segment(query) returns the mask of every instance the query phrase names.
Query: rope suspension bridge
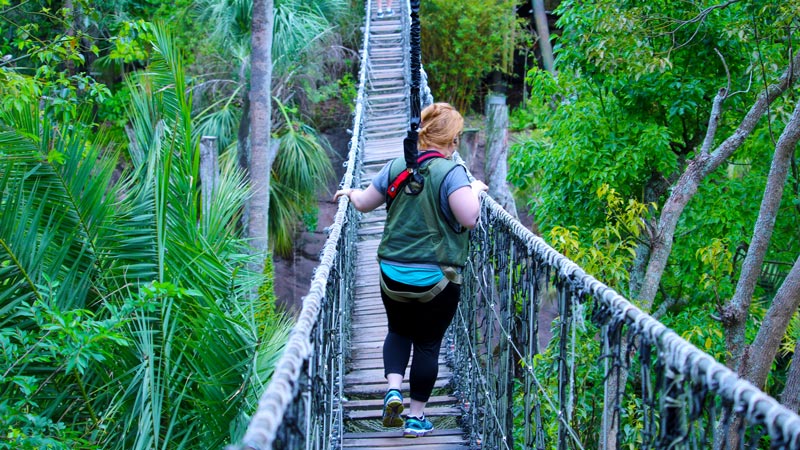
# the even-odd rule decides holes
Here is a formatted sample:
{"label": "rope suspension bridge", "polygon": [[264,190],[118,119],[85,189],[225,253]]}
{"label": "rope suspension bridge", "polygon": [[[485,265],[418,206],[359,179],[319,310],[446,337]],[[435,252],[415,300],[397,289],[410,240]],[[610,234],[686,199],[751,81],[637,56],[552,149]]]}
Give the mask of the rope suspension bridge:
{"label": "rope suspension bridge", "polygon": [[[386,215],[384,207],[361,215],[342,197],[294,330],[240,445],[232,448],[257,450],[414,448],[419,449],[685,449],[727,448],[726,443],[736,441],[736,448],[800,449],[800,418],[638,308],[531,233],[488,196],[483,193],[481,220],[472,234],[460,306],[443,344],[438,381],[426,412],[437,427],[431,435],[417,439],[402,439],[402,432],[380,427],[384,383],[381,350],[387,327],[380,296],[376,255]],[[343,187],[366,187],[382,165],[401,154],[409,121],[410,29],[420,1],[402,4],[400,13],[380,20],[371,2],[367,0],[358,95]],[[552,338],[548,343],[550,323],[542,318],[544,309],[557,309]],[[580,365],[575,356],[591,351],[599,355],[593,363]],[[423,78],[422,104],[432,103]],[[723,428],[721,421],[736,424]]]}

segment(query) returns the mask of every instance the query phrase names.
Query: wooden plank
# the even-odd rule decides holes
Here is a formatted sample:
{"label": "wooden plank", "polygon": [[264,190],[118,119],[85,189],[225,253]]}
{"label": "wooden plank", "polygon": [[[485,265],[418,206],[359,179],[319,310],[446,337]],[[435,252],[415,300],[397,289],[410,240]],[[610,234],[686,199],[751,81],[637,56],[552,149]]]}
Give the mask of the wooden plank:
{"label": "wooden plank", "polygon": [[[376,369],[383,369],[383,359],[381,355],[377,355],[377,356],[369,358],[355,358],[351,359],[347,366],[349,370]],[[440,357],[439,363],[440,367],[446,367],[446,361]]]}
{"label": "wooden plank", "polygon": [[[375,399],[373,400],[350,400],[343,402],[343,408],[351,410],[357,410],[380,409],[383,405],[383,399]],[[437,407],[444,405],[458,404],[458,399],[452,396],[431,396],[426,406]],[[406,409],[410,407],[410,401],[407,397],[404,401],[404,405]],[[426,409],[426,416],[427,414],[427,407]]]}
{"label": "wooden plank", "polygon": [[356,314],[367,315],[378,313],[382,313],[384,309],[377,282],[373,290],[371,289],[356,295],[353,305],[352,313]]}
{"label": "wooden plank", "polygon": [[[384,366],[383,365],[382,353],[373,356],[358,358],[354,358],[350,359],[347,365],[347,371],[370,370],[376,370],[378,369],[383,370]],[[444,355],[440,355],[438,363],[442,371],[446,370],[447,366],[447,362]]]}
{"label": "wooden plank", "polygon": [[376,317],[376,320],[372,321],[358,321],[359,329],[370,330],[381,330],[385,333],[388,329],[388,322],[385,318]]}
{"label": "wooden plank", "polygon": [[[382,418],[382,407],[377,407],[370,410],[355,410],[346,412],[347,417],[352,420],[374,420]],[[427,417],[460,416],[463,412],[460,407],[426,407],[423,414]]]}
{"label": "wooden plank", "polygon": [[374,288],[366,288],[360,292],[355,294],[355,298],[352,307],[351,312],[354,314],[364,315],[365,316],[383,312],[383,305],[380,293],[379,287],[376,282]]}
{"label": "wooden plank", "polygon": [[343,441],[343,448],[356,450],[365,449],[373,450],[383,448],[400,448],[416,450],[467,450],[470,448],[465,440],[463,443],[454,442],[436,443],[432,444],[427,439],[431,436],[427,436],[417,439],[404,439],[401,434],[397,434],[396,438],[388,438],[391,439],[397,439],[397,441],[387,441],[373,442],[373,440],[360,441],[354,440],[349,440]]}
{"label": "wooden plank", "polygon": [[380,327],[376,328],[365,328],[363,333],[360,332],[352,337],[351,342],[355,343],[376,342],[383,342],[387,332],[387,329],[384,327]]}
{"label": "wooden plank", "polygon": [[[385,314],[382,310],[380,311],[375,311],[370,315],[360,315],[357,320],[353,320],[353,323],[357,323],[367,329],[382,328],[378,326],[372,325],[372,323],[377,322],[385,326],[387,322]],[[368,330],[365,330],[366,333]]]}
{"label": "wooden plank", "polygon": [[[348,432],[343,435],[343,439],[350,439],[354,438],[363,439],[380,438],[387,437],[387,435],[393,435],[395,432],[364,432],[362,433]],[[442,436],[464,436],[464,431],[460,429],[436,429],[435,431],[437,435]]]}
{"label": "wooden plank", "polygon": [[378,286],[376,285],[373,291],[369,290],[356,295],[354,302],[353,301],[351,312],[354,314],[369,315],[378,312],[383,312],[383,305]]}
{"label": "wooden plank", "polygon": [[431,433],[423,437],[413,439],[403,438],[402,431],[398,430],[381,433],[346,433],[343,440],[343,448],[356,449],[407,448],[417,450],[457,450],[469,448],[468,443],[461,430],[454,430],[459,433],[453,433],[448,430],[438,430],[434,429]]}
{"label": "wooden plank", "polygon": [[[386,391],[386,380],[381,377],[381,379],[370,382],[354,383],[346,383],[345,392],[350,393],[368,395],[373,395],[375,394],[384,395]],[[449,383],[449,376],[452,375],[448,373],[446,377],[438,377],[434,384],[434,388],[445,388]],[[405,379],[401,386],[401,391],[406,392],[410,389],[408,383]]]}
{"label": "wooden plank", "polygon": [[385,314],[375,313],[374,314],[364,315],[360,315],[353,318],[353,324],[358,323],[359,324],[374,322],[378,321],[382,324],[387,324],[388,322],[386,318]]}
{"label": "wooden plank", "polygon": [[[362,384],[385,383],[384,370],[382,369],[366,369],[349,373],[345,375],[345,384]],[[448,368],[444,368],[440,367],[438,373],[437,379],[449,379],[452,375],[452,371]]]}
{"label": "wooden plank", "polygon": [[375,314],[371,316],[360,316],[353,321],[354,326],[356,324],[367,329],[388,329],[388,321],[385,314]]}
{"label": "wooden plank", "polygon": [[350,359],[347,361],[362,361],[372,359],[378,359],[382,358],[382,342],[381,345],[376,347],[359,349],[353,349],[350,353]]}
{"label": "wooden plank", "polygon": [[385,315],[382,310],[379,312],[371,311],[370,314],[363,314],[353,320],[353,323],[358,323],[358,325],[367,328],[377,328],[381,326],[385,327],[388,322]]}

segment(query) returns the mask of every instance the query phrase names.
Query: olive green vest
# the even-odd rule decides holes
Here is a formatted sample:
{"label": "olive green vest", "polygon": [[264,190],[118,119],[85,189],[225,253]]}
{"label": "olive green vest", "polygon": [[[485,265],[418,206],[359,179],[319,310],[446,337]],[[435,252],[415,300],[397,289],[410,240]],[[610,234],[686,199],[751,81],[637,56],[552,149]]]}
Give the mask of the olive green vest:
{"label": "olive green vest", "polygon": [[[398,194],[389,208],[383,236],[378,251],[379,258],[401,262],[427,263],[463,267],[468,256],[469,235],[464,227],[457,223],[450,223],[445,217],[440,208],[440,188],[447,174],[456,167],[456,163],[443,158],[435,158],[425,162],[418,172],[425,178],[423,191],[417,195],[410,195],[404,192]],[[405,160],[401,157],[391,162],[389,184],[405,169]]]}

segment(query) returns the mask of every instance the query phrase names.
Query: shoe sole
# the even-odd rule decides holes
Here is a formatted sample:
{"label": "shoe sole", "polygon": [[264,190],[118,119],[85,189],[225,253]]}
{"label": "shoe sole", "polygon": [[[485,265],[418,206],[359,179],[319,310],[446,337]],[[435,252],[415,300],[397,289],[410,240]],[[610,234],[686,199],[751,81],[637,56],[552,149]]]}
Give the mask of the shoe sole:
{"label": "shoe sole", "polygon": [[399,427],[403,426],[404,422],[400,415],[404,409],[403,403],[397,400],[393,400],[386,404],[383,415],[383,420],[382,422],[384,427]]}
{"label": "shoe sole", "polygon": [[404,437],[407,438],[413,438],[422,437],[433,432],[433,429],[429,430],[413,430],[408,429],[404,430]]}

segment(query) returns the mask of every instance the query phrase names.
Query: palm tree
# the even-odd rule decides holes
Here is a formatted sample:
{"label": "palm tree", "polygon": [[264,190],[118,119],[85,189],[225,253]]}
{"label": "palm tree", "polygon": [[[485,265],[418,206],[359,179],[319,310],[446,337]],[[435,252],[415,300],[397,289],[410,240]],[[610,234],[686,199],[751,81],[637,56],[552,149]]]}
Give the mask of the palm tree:
{"label": "palm tree", "polygon": [[[300,81],[313,88],[324,75],[326,61],[339,60],[338,54],[331,58],[320,57],[324,53],[338,47],[333,21],[350,11],[345,0],[282,0],[274,3],[274,36],[271,55],[273,60],[271,92],[281,105],[290,103],[302,89]],[[269,225],[269,235],[276,252],[285,255],[291,251],[292,238],[301,212],[309,210],[315,202],[313,195],[298,195],[309,185],[297,185],[296,181],[326,179],[332,171],[324,141],[294,114],[291,118],[281,110],[273,110],[270,117],[279,135],[293,130],[288,141],[281,138],[275,155],[268,148],[265,152],[270,168],[274,158],[285,161],[268,171],[259,169],[258,173],[271,174],[268,197]],[[202,18],[213,25],[212,38],[220,43],[219,51],[226,54],[225,61],[237,61],[239,65],[228,67],[229,72],[238,76],[227,86],[236,86],[209,101],[220,108],[208,107],[200,118],[200,126],[205,134],[220,136],[236,136],[236,128],[240,128],[238,145],[245,161],[254,156],[248,154],[250,128],[264,132],[265,126],[251,126],[253,104],[248,100],[249,88],[246,84],[246,75],[250,70],[248,53],[250,31],[247,27],[251,22],[253,3],[239,0],[206,0],[197,5]],[[299,157],[293,160],[280,154],[292,154]],[[257,60],[262,62],[266,59],[262,53]],[[308,165],[296,164],[300,161],[310,161]],[[233,145],[231,141],[224,141],[224,145]],[[300,136],[302,143],[298,144],[296,136]],[[239,123],[234,117],[242,118]],[[237,105],[242,105],[241,112]]]}
{"label": "palm tree", "polygon": [[[271,169],[277,150],[277,145],[272,145],[270,136],[272,131],[271,108],[273,24],[273,0],[253,0],[251,36],[251,69],[249,99],[250,111],[248,116],[250,120],[248,172],[254,194],[249,201],[246,227],[254,252],[262,260],[268,254],[268,235]],[[263,273],[263,262],[258,261],[255,269]]]}
{"label": "palm tree", "polygon": [[163,25],[154,28],[156,57],[146,72],[128,81],[132,91],[129,166],[115,181],[118,159],[109,140],[86,121],[58,124],[34,100],[0,112],[0,349],[4,358],[0,380],[0,394],[7,406],[0,414],[19,448],[64,447],[125,449],[220,448],[226,441],[238,439],[247,423],[242,414],[252,408],[289,330],[288,318],[269,314],[270,325],[259,322],[270,307],[248,293],[263,282],[261,274],[247,271],[250,258],[235,224],[248,191],[234,158],[223,156],[219,184],[207,217],[201,217],[198,185],[198,142],[181,58]]}

